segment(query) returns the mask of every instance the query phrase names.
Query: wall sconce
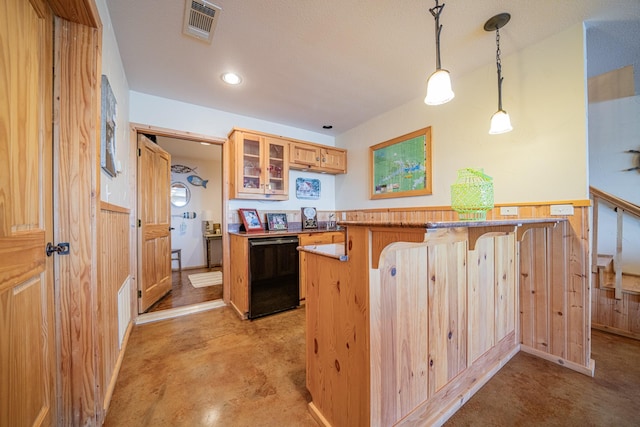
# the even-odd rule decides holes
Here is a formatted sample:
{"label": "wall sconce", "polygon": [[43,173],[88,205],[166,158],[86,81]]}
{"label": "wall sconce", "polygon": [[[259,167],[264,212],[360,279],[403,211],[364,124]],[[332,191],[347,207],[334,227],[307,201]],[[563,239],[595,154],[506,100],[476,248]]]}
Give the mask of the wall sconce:
{"label": "wall sconce", "polygon": [[513,130],[508,113],[502,108],[502,84],[503,78],[501,73],[500,44],[500,40],[499,29],[508,23],[510,19],[510,13],[502,13],[492,17],[485,23],[484,28],[485,31],[496,31],[496,43],[497,47],[496,54],[496,59],[498,82],[498,110],[491,118],[491,124],[489,134],[499,134],[509,132]]}
{"label": "wall sconce", "polygon": [[438,105],[446,103],[453,99],[455,95],[451,87],[451,79],[448,71],[441,68],[440,49],[440,34],[443,26],[439,24],[439,17],[445,4],[439,5],[437,0],[435,0],[436,6],[429,9],[435,20],[436,61],[436,70],[429,78],[427,84],[427,93],[424,102],[428,105]]}

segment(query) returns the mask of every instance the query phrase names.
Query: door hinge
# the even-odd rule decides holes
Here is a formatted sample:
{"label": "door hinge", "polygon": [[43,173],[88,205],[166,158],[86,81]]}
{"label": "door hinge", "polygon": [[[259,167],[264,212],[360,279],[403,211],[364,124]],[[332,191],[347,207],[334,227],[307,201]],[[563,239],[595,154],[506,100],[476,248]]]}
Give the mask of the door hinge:
{"label": "door hinge", "polygon": [[67,242],[63,242],[59,243],[56,245],[54,245],[50,242],[48,242],[45,249],[46,255],[49,257],[56,253],[60,255],[69,255],[70,251],[70,244]]}
{"label": "door hinge", "polygon": [[142,294],[141,290],[138,290],[137,293],[138,298],[142,298]]}
{"label": "door hinge", "polygon": [[138,219],[138,227],[141,227],[141,221],[142,220]]}
{"label": "door hinge", "polygon": [[138,148],[138,155],[140,158],[141,154],[141,150],[142,149]]}

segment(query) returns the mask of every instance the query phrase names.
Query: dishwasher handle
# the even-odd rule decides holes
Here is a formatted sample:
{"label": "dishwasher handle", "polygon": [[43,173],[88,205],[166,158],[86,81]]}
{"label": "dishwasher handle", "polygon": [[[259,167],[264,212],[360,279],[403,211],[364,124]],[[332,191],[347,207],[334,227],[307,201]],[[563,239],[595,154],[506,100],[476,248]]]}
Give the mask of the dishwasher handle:
{"label": "dishwasher handle", "polygon": [[289,244],[293,243],[298,244],[298,237],[290,237],[288,238],[279,238],[275,239],[271,238],[261,239],[254,239],[249,241],[250,246],[259,246],[272,245],[285,244]]}

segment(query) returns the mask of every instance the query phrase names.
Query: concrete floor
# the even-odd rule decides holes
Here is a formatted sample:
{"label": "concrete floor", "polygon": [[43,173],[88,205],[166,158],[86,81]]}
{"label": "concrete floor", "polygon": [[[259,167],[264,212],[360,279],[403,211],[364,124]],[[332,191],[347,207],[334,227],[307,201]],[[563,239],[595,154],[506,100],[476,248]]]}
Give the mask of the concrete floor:
{"label": "concrete floor", "polygon": [[[299,309],[251,321],[240,321],[230,308],[224,308],[159,322],[136,326],[132,332],[105,424],[113,426],[317,426],[306,410],[310,397],[305,387],[304,329],[304,309]],[[640,426],[640,342],[593,330],[592,356],[596,361],[596,377],[591,378],[530,355],[519,353],[486,385],[448,421],[447,426]]]}

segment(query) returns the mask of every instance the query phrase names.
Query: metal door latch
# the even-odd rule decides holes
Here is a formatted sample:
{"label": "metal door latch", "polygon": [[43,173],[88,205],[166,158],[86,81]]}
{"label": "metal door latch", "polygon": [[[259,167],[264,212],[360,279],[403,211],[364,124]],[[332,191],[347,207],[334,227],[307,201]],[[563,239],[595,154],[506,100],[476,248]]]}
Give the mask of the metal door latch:
{"label": "metal door latch", "polygon": [[57,253],[60,255],[68,255],[70,251],[69,247],[69,243],[65,242],[59,243],[58,245],[54,245],[50,242],[48,242],[45,250],[47,255],[47,256],[51,256],[53,253]]}

